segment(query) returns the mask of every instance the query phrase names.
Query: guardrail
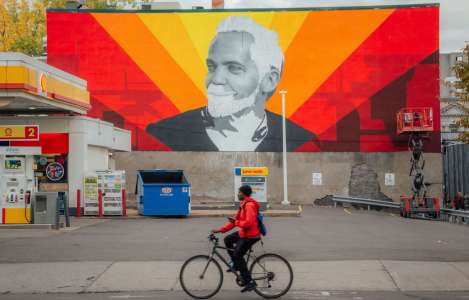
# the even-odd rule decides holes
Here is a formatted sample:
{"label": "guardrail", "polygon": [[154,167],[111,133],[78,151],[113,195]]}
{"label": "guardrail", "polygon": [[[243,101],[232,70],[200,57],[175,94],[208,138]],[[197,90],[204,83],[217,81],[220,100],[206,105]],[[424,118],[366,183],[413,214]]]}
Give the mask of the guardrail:
{"label": "guardrail", "polygon": [[[340,196],[335,195],[331,197],[335,207],[337,206],[337,203],[348,203],[358,205],[366,205],[369,211],[371,207],[381,207],[399,209],[401,207],[399,203],[370,199],[354,197]],[[455,222],[462,221],[462,218],[467,223],[469,219],[469,210],[458,210],[443,208],[441,208],[441,215],[445,216],[444,219],[450,222]]]}
{"label": "guardrail", "polygon": [[466,223],[467,224],[468,219],[469,221],[469,211],[465,210],[456,210],[452,209],[442,208],[441,211],[442,214],[446,216],[445,219],[450,222],[454,222],[463,221],[462,218],[464,218],[464,220]]}
{"label": "guardrail", "polygon": [[369,211],[371,207],[381,207],[399,209],[401,204],[392,202],[379,200],[370,199],[353,197],[339,196],[336,195],[332,196],[332,201],[334,201],[334,206],[336,207],[338,202],[342,203],[346,203],[362,205],[368,206],[367,207]]}

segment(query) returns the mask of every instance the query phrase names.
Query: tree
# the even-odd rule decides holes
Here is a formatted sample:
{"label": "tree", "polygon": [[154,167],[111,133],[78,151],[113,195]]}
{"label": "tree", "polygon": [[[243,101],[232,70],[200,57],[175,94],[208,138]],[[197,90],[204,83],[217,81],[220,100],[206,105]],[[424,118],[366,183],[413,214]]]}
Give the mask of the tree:
{"label": "tree", "polygon": [[[0,52],[10,51],[15,52],[21,52],[33,56],[38,56],[44,54],[43,44],[46,34],[46,12],[48,8],[65,8],[67,0],[2,0],[0,7]],[[86,8],[93,9],[97,9],[114,8],[118,9],[125,8],[136,8],[139,3],[150,1],[148,0],[139,1],[127,0],[88,0],[86,3]]]}
{"label": "tree", "polygon": [[[458,80],[455,84],[455,86],[457,89],[457,96],[462,103],[464,105],[469,103],[469,42],[463,50],[463,59],[457,62],[454,68],[455,73]],[[469,144],[469,115],[466,114],[456,123],[459,128],[465,129],[465,132],[461,133],[458,139],[464,143]]]}

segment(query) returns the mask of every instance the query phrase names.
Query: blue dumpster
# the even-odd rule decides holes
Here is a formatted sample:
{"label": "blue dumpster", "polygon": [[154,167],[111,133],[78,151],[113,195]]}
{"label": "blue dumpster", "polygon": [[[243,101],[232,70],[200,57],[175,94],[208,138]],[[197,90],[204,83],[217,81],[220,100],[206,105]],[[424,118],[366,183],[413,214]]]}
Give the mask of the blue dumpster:
{"label": "blue dumpster", "polygon": [[136,190],[138,205],[138,210],[140,215],[149,216],[188,216],[190,212],[190,185],[182,170],[138,170],[137,175]]}

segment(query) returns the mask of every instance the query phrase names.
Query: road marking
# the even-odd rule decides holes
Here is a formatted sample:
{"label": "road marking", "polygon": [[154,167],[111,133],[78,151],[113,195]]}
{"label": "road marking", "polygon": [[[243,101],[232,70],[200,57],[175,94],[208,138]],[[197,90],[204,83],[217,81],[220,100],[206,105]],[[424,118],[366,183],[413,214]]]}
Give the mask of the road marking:
{"label": "road marking", "polygon": [[321,291],[321,296],[330,296],[331,295],[330,292],[325,291]]}
{"label": "road marking", "polygon": [[352,213],[347,209],[345,208],[343,209],[347,214],[352,215]]}
{"label": "road marking", "polygon": [[108,298],[115,299],[127,299],[134,298],[132,299],[141,298],[154,298],[154,296],[147,296],[131,295],[120,295],[116,296],[111,296]]}

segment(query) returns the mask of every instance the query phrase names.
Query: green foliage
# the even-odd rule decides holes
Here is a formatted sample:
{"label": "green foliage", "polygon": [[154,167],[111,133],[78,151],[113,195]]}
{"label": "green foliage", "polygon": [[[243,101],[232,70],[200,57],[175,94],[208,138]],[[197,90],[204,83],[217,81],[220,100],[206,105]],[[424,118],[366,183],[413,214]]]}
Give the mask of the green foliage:
{"label": "green foliage", "polygon": [[[462,103],[467,107],[469,103],[469,44],[463,49],[463,59],[456,64],[454,68],[455,73],[458,80],[455,85],[458,90],[457,96]],[[469,115],[467,114],[456,123],[458,127],[463,128],[467,130],[469,129]],[[459,139],[465,143],[469,144],[469,131],[464,133],[460,134]]]}
{"label": "green foliage", "polygon": [[[44,53],[43,45],[46,34],[46,10],[49,8],[66,8],[67,0],[3,0],[0,4],[0,52],[12,51],[13,52],[21,52],[33,56],[38,56]],[[137,8],[138,4],[144,2],[148,2],[149,0],[138,1],[126,0],[88,0],[86,3],[86,8],[93,9],[108,9]]]}

